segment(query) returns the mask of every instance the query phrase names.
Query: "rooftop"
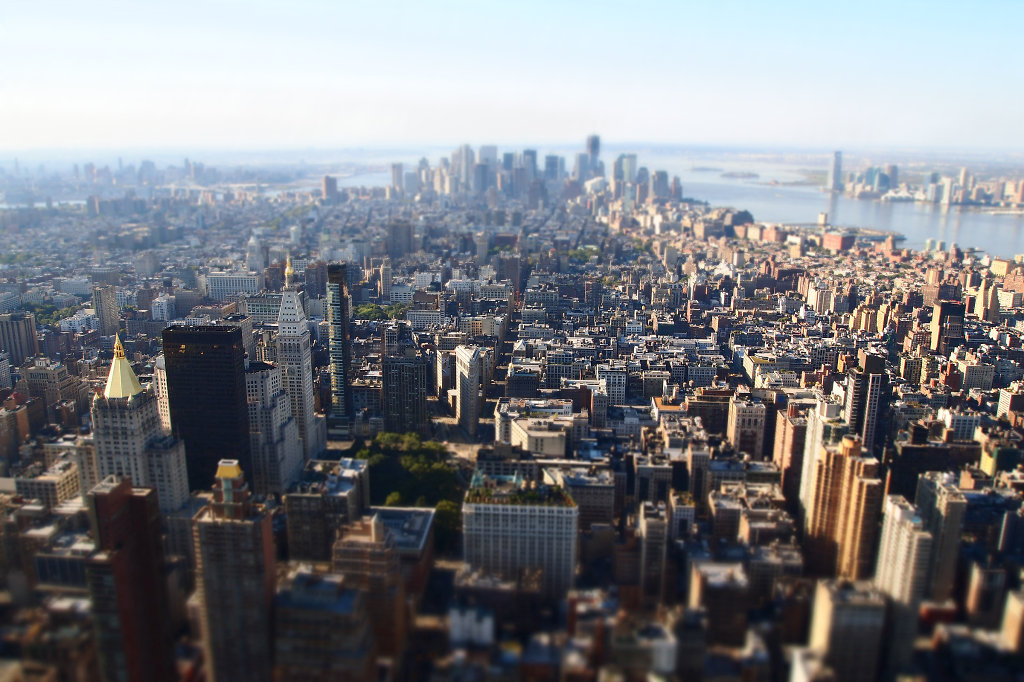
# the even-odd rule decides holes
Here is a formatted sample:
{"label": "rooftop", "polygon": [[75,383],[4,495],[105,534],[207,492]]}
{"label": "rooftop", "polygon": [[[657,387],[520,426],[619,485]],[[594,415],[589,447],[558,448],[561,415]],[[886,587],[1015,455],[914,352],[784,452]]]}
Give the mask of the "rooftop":
{"label": "rooftop", "polygon": [[575,503],[562,487],[555,485],[540,484],[524,480],[518,472],[512,476],[486,476],[478,470],[474,473],[470,488],[465,495],[464,504],[480,504],[534,506],[576,507]]}

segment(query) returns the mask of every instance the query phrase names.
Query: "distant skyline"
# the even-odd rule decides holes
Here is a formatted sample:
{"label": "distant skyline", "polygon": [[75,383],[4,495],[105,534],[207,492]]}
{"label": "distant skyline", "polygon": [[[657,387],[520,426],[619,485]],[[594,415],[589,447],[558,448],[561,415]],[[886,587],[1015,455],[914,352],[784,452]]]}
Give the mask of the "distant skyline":
{"label": "distant skyline", "polygon": [[1024,150],[1018,132],[1024,109],[1024,95],[1016,86],[1016,34],[1024,15],[1024,3],[868,2],[842,6],[819,2],[621,3],[489,3],[441,2],[338,3],[298,0],[287,3],[233,0],[134,3],[102,2],[14,3],[0,20],[0,80],[0,154],[48,150],[162,149],[273,150],[435,146],[463,142],[560,148],[595,131],[608,141],[782,149],[900,149],[1016,152]]}

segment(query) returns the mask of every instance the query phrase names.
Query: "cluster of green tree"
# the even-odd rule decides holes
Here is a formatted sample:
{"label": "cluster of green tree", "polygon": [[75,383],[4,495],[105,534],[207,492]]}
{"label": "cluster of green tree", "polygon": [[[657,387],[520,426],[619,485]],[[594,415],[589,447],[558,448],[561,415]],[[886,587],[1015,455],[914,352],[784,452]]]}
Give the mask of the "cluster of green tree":
{"label": "cluster of green tree", "polygon": [[18,253],[8,253],[0,254],[0,264],[10,265],[13,264],[22,264],[27,262],[33,258],[31,254],[22,252]]}
{"label": "cluster of green tree", "polygon": [[369,320],[403,319],[410,306],[406,304],[399,303],[386,306],[371,303],[367,303],[356,306],[354,312],[355,319]]}
{"label": "cluster of green tree", "polygon": [[58,321],[72,315],[78,310],[78,306],[74,306],[58,309],[51,303],[26,303],[21,307],[25,310],[34,314],[36,319],[36,323],[41,325],[48,326],[56,325]]}
{"label": "cluster of green tree", "polygon": [[636,237],[633,241],[634,248],[638,251],[645,252],[649,252],[649,253],[653,251],[653,239],[647,239],[646,241]]}
{"label": "cluster of green tree", "polygon": [[590,245],[586,245],[586,246],[568,251],[568,258],[582,262],[587,262],[591,257],[600,253],[600,251],[596,246]]}
{"label": "cluster of green tree", "polygon": [[310,206],[298,206],[288,210],[284,213],[284,217],[291,219],[297,219],[304,216],[310,209]]}
{"label": "cluster of green tree", "polygon": [[447,448],[437,441],[423,441],[418,434],[385,432],[377,435],[371,442],[356,453],[357,458],[368,460],[371,486],[371,504],[393,506],[435,506],[435,535],[439,548],[450,547],[457,536],[460,522],[460,507],[463,491],[456,468],[449,460]]}

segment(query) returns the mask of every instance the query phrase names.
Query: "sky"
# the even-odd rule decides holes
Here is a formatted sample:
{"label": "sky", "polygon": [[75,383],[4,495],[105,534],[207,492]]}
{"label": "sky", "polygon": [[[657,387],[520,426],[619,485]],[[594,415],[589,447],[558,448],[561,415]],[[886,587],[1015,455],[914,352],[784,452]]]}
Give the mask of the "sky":
{"label": "sky", "polygon": [[0,152],[89,149],[288,149],[460,144],[565,144],[597,131],[607,141],[813,149],[930,149],[1021,151],[1024,102],[1017,46],[1024,2],[744,2],[736,1],[617,2],[343,1],[188,0],[131,2],[8,2],[0,19]]}

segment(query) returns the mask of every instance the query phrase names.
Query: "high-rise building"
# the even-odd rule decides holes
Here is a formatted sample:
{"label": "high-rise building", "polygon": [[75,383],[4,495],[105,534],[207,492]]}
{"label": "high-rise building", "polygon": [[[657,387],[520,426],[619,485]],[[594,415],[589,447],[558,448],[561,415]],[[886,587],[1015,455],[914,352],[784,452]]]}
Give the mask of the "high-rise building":
{"label": "high-rise building", "polygon": [[13,388],[13,383],[9,354],[4,351],[0,351],[0,390]]}
{"label": "high-rise building", "polygon": [[562,598],[572,586],[577,557],[578,507],[561,487],[531,485],[520,477],[485,476],[477,469],[462,505],[464,559],[471,568],[508,580],[520,580],[525,572],[539,571],[542,591],[548,596]]}
{"label": "high-rise building", "polygon": [[378,294],[383,305],[388,305],[391,299],[392,279],[392,268],[390,259],[386,258],[380,267]]}
{"label": "high-rise building", "polygon": [[999,637],[1002,648],[1006,651],[1018,653],[1024,650],[1024,590],[1016,590],[1007,593],[1006,602]]}
{"label": "high-rise building", "polygon": [[358,520],[369,506],[369,473],[367,461],[344,458],[335,461],[315,460],[307,461],[301,482],[283,497],[287,524],[288,553],[290,559],[316,562],[329,561],[337,532],[344,524]]}
{"label": "high-rise building", "polygon": [[814,599],[809,647],[822,653],[824,662],[831,670],[833,676],[820,679],[833,679],[837,682],[873,682],[878,679],[881,662],[886,615],[885,597],[868,583],[852,583],[848,581],[823,580],[818,582]]}
{"label": "high-rise building", "polygon": [[255,233],[253,233],[247,243],[246,250],[246,269],[252,272],[262,273],[267,264],[263,247],[257,237]]}
{"label": "high-rise building", "polygon": [[99,331],[102,336],[114,335],[119,329],[119,309],[117,301],[117,291],[115,287],[108,285],[93,288],[93,305],[99,324]]}
{"label": "high-rise building", "polygon": [[598,168],[600,152],[600,137],[597,135],[589,135],[586,141],[587,152],[589,156],[589,166],[592,173],[596,174]]}
{"label": "high-rise building", "polygon": [[455,349],[456,369],[456,375],[455,384],[457,392],[456,419],[459,425],[471,436],[475,437],[479,420],[480,399],[479,395],[481,374],[481,349],[476,346],[466,346],[460,345]]}
{"label": "high-rise building", "polygon": [[161,354],[154,359],[153,368],[153,384],[152,389],[157,399],[158,412],[162,428],[165,433],[170,433],[172,429],[167,384],[166,362],[164,356]]}
{"label": "high-rise building", "polygon": [[350,381],[351,347],[350,326],[350,300],[347,278],[347,267],[343,262],[328,265],[327,306],[327,321],[329,332],[329,343],[331,390],[331,406],[327,421],[328,436],[333,439],[346,438],[350,435],[352,413],[352,401]]}
{"label": "high-rise building", "polygon": [[325,175],[322,180],[322,197],[327,203],[331,204],[336,203],[338,196],[338,188],[337,179],[333,177]]}
{"label": "high-rise building", "polygon": [[556,181],[560,179],[561,172],[561,168],[564,163],[562,157],[555,155],[546,155],[544,163],[544,179],[548,181]]}
{"label": "high-rise building", "polygon": [[292,414],[289,399],[283,388],[280,369],[275,365],[263,362],[250,362],[245,375],[247,390],[250,436],[253,467],[253,491],[260,495],[283,494],[300,477],[304,461],[298,427]]}
{"label": "high-rise building", "polygon": [[96,651],[102,679],[125,681],[170,681],[179,679],[174,661],[169,599],[164,564],[161,523],[156,491],[149,488],[133,488],[130,481],[110,476],[88,492],[87,501],[96,553],[86,561],[86,581],[91,601]]}
{"label": "high-rise building", "polygon": [[783,494],[792,510],[797,510],[798,505],[803,456],[806,440],[807,427],[806,406],[802,409],[792,398],[785,411],[779,411],[776,416],[775,441],[773,452],[773,461],[779,469],[782,477],[782,486]]}
{"label": "high-rise building", "polygon": [[8,353],[11,365],[17,367],[22,365],[26,359],[35,356],[39,351],[35,319],[32,313],[16,313],[0,314],[0,350]]}
{"label": "high-rise building", "polygon": [[882,505],[883,483],[879,478],[879,464],[877,460],[862,456],[861,441],[854,436],[844,436],[840,447],[824,447],[814,470],[813,492],[807,527],[807,567],[811,574],[830,577],[834,575],[853,580],[868,577],[874,568],[875,548],[878,530],[877,526]]}
{"label": "high-rise building", "polygon": [[323,419],[316,414],[314,405],[311,336],[298,290],[290,280],[286,270],[286,286],[282,293],[281,306],[278,315],[278,332],[276,344],[278,366],[281,372],[282,383],[289,400],[292,414],[297,424],[302,455],[306,459],[314,458],[326,448],[326,427]]}
{"label": "high-rise building", "polygon": [[274,679],[280,682],[332,681],[343,682],[359,682],[377,677],[375,643],[369,626],[366,594],[351,584],[352,580],[335,573],[315,573],[307,566],[299,566],[288,575],[286,585],[279,590],[275,599],[275,646]]}
{"label": "high-rise building", "polygon": [[573,179],[582,182],[586,181],[590,176],[591,171],[590,164],[590,157],[586,152],[576,153],[573,175]]}
{"label": "high-rise building", "polygon": [[272,671],[271,609],[275,591],[275,549],[271,515],[260,505],[254,504],[238,460],[223,459],[219,462],[214,475],[213,501],[198,512],[192,521],[196,551],[196,591],[207,675],[211,682],[224,682],[232,680],[271,681]]}
{"label": "high-rise building", "polygon": [[638,534],[641,542],[640,565],[640,588],[645,604],[655,607],[663,602],[669,530],[667,510],[663,502],[656,503],[648,501],[641,504],[638,522]]}
{"label": "high-rise building", "polygon": [[998,284],[990,279],[986,276],[982,280],[975,303],[974,313],[980,319],[993,324],[998,324],[1000,320],[1000,307],[998,295],[1000,290]]}
{"label": "high-rise building", "polygon": [[229,455],[248,470],[252,470],[244,363],[244,349],[241,328],[219,325],[202,326],[172,326],[163,330],[163,348],[167,372],[168,401],[173,428],[185,443],[190,490],[204,489],[214,477],[218,461]]}
{"label": "high-rise building", "polygon": [[947,301],[938,301],[933,306],[932,320],[930,324],[931,338],[930,349],[946,357],[959,346],[966,343],[963,328],[963,322],[965,314],[965,305],[959,302]]}
{"label": "high-rise building", "polygon": [[397,260],[413,251],[413,229],[412,224],[407,220],[401,219],[397,219],[392,221],[388,224],[387,233],[387,253],[393,260]]}
{"label": "high-rise building", "polygon": [[116,337],[113,361],[103,393],[95,396],[91,407],[93,438],[98,476],[102,479],[113,476],[118,480],[128,478],[134,486],[155,488],[160,509],[164,514],[180,510],[188,502],[189,488],[185,444],[174,436],[165,433],[160,420],[157,395],[152,391],[142,387],[125,355],[120,339]]}
{"label": "high-rise building", "polygon": [[808,412],[804,452],[801,466],[799,503],[801,519],[806,530],[813,504],[816,477],[815,470],[820,456],[824,453],[823,446],[833,445],[839,442],[849,429],[842,417],[843,405],[837,397],[832,396],[818,395],[816,407]]}
{"label": "high-rise building", "polygon": [[403,163],[391,163],[391,186],[392,190],[398,193],[402,192],[404,185],[404,178]]}
{"label": "high-rise building", "polygon": [[333,546],[332,569],[341,574],[367,597],[367,608],[378,651],[381,655],[395,657],[400,656],[404,648],[408,622],[404,580],[398,552],[392,535],[378,515],[368,519],[365,518],[347,525]]}
{"label": "high-rise building", "polygon": [[472,146],[468,144],[463,144],[459,149],[459,159],[458,174],[460,186],[463,192],[469,191],[472,185],[473,171],[475,164],[475,155]]}
{"label": "high-rise building", "polygon": [[851,432],[859,436],[864,447],[871,453],[878,442],[878,438],[882,431],[879,427],[884,416],[889,394],[889,385],[884,359],[877,355],[862,353],[860,366],[850,370],[847,381],[845,414]]}
{"label": "high-rise building", "polygon": [[958,559],[963,519],[967,505],[966,498],[957,485],[955,475],[947,472],[927,472],[920,475],[916,492],[915,505],[927,531],[931,533],[933,541],[932,552],[933,559],[929,563],[929,571],[927,597],[933,601],[944,602],[952,597]]}
{"label": "high-rise building", "polygon": [[733,395],[730,399],[727,430],[727,437],[731,445],[739,452],[750,455],[753,459],[758,460],[762,459],[764,452],[764,443],[767,408],[759,398],[752,398],[747,395]]}
{"label": "high-rise building", "polygon": [[322,261],[318,261],[308,263],[305,269],[304,276],[304,290],[307,296],[311,298],[322,298],[326,296],[327,264]]}
{"label": "high-rise building", "polygon": [[886,677],[899,672],[910,660],[917,628],[919,606],[926,594],[928,585],[929,564],[932,559],[932,536],[926,529],[915,508],[901,496],[889,495],[885,501],[883,526],[874,581],[878,590],[890,598],[889,629],[887,635]]}
{"label": "high-rise building", "polygon": [[428,391],[428,379],[427,364],[423,357],[384,357],[382,364],[382,395],[384,426],[387,431],[400,432],[422,430],[428,423],[426,403]]}
{"label": "high-rise building", "polygon": [[844,188],[842,173],[842,153],[839,151],[835,151],[833,157],[828,179],[828,190],[832,192],[842,192]]}
{"label": "high-rise building", "polygon": [[525,149],[522,153],[522,166],[524,167],[526,175],[525,181],[528,184],[538,177],[537,151],[532,149]]}

